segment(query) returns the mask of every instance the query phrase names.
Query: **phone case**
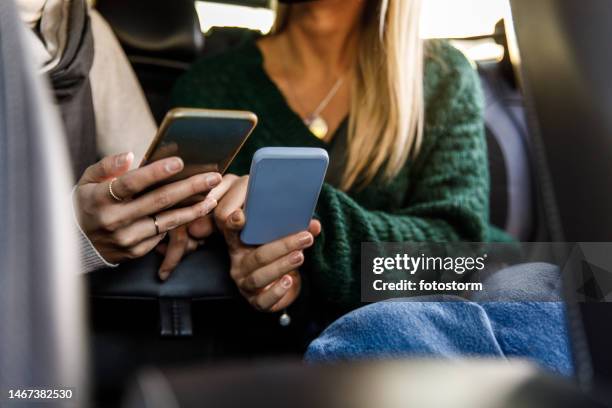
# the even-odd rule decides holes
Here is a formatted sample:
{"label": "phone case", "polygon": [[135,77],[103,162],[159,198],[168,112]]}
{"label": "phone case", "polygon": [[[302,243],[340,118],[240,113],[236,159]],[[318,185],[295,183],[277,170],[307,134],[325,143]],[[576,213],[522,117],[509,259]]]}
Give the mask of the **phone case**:
{"label": "phone case", "polygon": [[246,224],[241,234],[241,241],[248,245],[261,245],[307,229],[314,212],[326,173],[329,161],[327,152],[321,148],[268,147],[260,149],[255,153],[252,162],[245,206]]}

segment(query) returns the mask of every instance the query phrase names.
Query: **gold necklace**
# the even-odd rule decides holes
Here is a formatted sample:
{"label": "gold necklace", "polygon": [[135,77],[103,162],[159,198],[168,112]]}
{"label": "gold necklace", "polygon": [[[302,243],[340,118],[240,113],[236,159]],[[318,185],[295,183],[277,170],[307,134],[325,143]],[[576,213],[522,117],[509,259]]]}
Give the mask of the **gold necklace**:
{"label": "gold necklace", "polygon": [[[329,127],[326,121],[321,115],[323,111],[340,89],[344,81],[344,77],[340,76],[330,90],[313,112],[303,119],[303,122],[313,135],[323,141],[329,132]],[[289,79],[289,70],[286,59],[283,67],[289,90],[294,97],[300,108],[304,111],[303,107]]]}
{"label": "gold necklace", "polygon": [[322,111],[324,110],[343,84],[344,78],[340,77],[326,96],[312,113],[305,118],[303,122],[316,137],[322,140],[327,136],[329,129],[328,124],[321,115]]}

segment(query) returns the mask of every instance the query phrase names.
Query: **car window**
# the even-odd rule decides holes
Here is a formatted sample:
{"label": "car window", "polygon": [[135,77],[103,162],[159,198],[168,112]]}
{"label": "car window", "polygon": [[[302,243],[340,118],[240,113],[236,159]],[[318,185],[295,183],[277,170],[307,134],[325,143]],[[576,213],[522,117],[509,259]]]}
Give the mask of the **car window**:
{"label": "car window", "polygon": [[[494,33],[496,23],[510,14],[509,4],[508,0],[428,0],[423,2],[421,34],[423,38],[449,38],[458,39],[472,37],[490,36]],[[268,7],[269,1],[265,0],[247,1],[233,1],[224,3],[218,1],[195,1],[203,33],[209,33],[216,27],[236,27],[249,29],[265,34],[271,30],[275,15],[273,10]],[[504,49],[490,38],[466,41],[455,40],[454,45],[464,52],[471,60],[499,60],[503,57]]]}

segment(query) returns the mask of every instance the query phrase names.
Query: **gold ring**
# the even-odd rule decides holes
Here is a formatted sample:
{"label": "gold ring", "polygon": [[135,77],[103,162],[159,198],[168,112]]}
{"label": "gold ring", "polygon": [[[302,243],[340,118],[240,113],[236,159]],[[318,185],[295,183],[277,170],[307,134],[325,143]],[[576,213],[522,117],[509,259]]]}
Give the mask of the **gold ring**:
{"label": "gold ring", "polygon": [[124,200],[123,199],[117,196],[114,192],[112,186],[113,182],[117,179],[115,178],[113,178],[108,185],[108,188],[110,196],[116,201],[120,202]]}
{"label": "gold ring", "polygon": [[156,232],[155,236],[156,235],[159,235],[160,233],[159,225],[157,219],[155,215],[153,215],[149,217],[153,220]]}

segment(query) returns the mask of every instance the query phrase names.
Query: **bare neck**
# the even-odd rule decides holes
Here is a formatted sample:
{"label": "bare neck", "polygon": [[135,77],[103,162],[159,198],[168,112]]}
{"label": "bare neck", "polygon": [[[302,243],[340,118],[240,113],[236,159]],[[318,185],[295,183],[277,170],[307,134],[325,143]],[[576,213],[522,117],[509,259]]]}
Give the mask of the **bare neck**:
{"label": "bare neck", "polygon": [[323,75],[339,76],[345,73],[353,63],[355,57],[359,33],[359,24],[361,17],[363,5],[363,0],[327,0],[296,5],[291,8],[287,27],[279,36],[279,40],[284,42],[285,50],[290,56],[289,61],[295,74],[315,71]]}

